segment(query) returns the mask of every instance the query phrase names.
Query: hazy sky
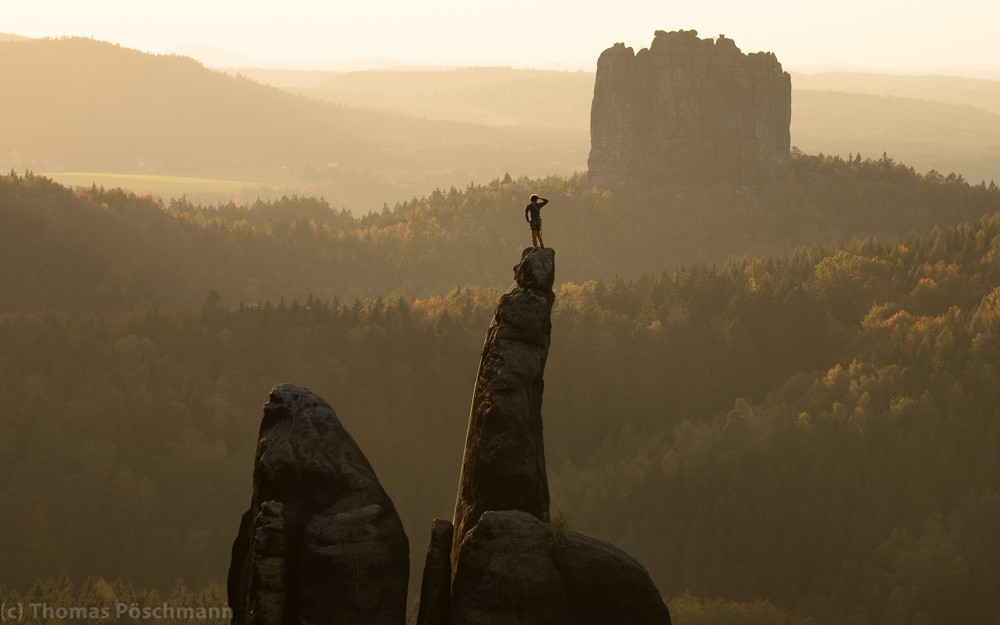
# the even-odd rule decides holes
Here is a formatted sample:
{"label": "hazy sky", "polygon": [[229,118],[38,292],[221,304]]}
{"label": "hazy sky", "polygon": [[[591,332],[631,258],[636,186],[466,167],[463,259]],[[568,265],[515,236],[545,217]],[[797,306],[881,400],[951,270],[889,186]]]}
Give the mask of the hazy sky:
{"label": "hazy sky", "polygon": [[473,0],[353,0],[344,2],[295,0],[0,0],[0,31],[34,37],[69,35],[88,36],[151,52],[170,52],[183,45],[210,44],[254,57],[345,61],[361,57],[385,57],[423,64],[545,66],[569,64],[593,68],[600,51],[620,40],[637,49],[648,46],[655,30],[697,29],[703,38],[725,33],[745,52],[773,50],[785,67],[829,66],[877,69],[922,69],[1000,66],[1000,0],[837,0],[829,3],[806,0],[578,0],[574,2],[539,0],[505,0],[501,2],[477,2]]}

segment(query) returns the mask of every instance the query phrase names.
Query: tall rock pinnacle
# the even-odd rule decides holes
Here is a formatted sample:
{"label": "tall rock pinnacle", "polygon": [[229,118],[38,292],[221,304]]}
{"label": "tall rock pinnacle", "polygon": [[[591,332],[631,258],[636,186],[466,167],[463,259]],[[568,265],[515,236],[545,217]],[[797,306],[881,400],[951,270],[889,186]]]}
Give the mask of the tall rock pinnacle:
{"label": "tall rock pinnacle", "polygon": [[657,31],[651,46],[636,53],[619,43],[601,53],[598,61],[591,115],[591,149],[588,164],[591,181],[604,186],[640,184],[682,189],[718,185],[740,189],[753,189],[786,164],[790,149],[791,81],[773,53],[743,54],[731,38],[699,39],[695,30],[671,32]]}
{"label": "tall rock pinnacle", "polygon": [[555,252],[550,247],[537,250],[526,250],[519,264],[514,268],[516,285],[500,299],[494,318],[487,331],[474,391],[454,520],[456,541],[452,559],[457,559],[463,537],[487,510],[521,510],[542,521],[549,521],[549,496],[544,453],[541,410],[544,371],[550,340],[555,262]]}
{"label": "tall rock pinnacle", "polygon": [[326,401],[304,388],[285,384],[274,387],[264,408],[256,452],[251,505],[243,517],[233,548],[228,583],[229,604],[233,610],[233,625],[267,625],[364,623],[368,625],[404,625],[409,567],[408,542],[395,507],[383,489],[367,459]]}
{"label": "tall rock pinnacle", "polygon": [[[486,337],[475,386],[453,525],[442,519],[434,520],[425,566],[417,625],[496,625],[504,622],[525,625],[605,625],[613,622],[634,625],[670,625],[670,613],[645,569],[632,557],[610,544],[570,530],[565,520],[551,523],[542,431],[541,406],[544,372],[550,341],[555,252],[550,249],[526,250],[514,270],[516,285],[501,297]],[[443,564],[448,561],[448,539],[454,529],[450,572]]]}

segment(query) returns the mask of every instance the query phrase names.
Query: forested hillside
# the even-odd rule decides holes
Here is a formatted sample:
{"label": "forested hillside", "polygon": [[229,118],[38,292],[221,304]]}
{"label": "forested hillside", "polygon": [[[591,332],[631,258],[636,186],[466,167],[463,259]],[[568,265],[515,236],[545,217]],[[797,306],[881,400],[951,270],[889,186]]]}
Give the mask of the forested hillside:
{"label": "forested hillside", "polygon": [[39,176],[0,175],[0,285],[5,291],[0,310],[66,309],[125,310],[137,307],[188,307],[198,305],[214,290],[230,305],[338,297],[343,300],[399,294],[414,297],[445,293],[457,286],[505,287],[509,280],[508,266],[531,240],[522,214],[529,194],[536,191],[552,201],[545,209],[545,241],[560,250],[560,280],[577,281],[631,277],[699,262],[720,263],[733,254],[784,253],[795,246],[876,236],[889,239],[973,219],[1000,209],[1000,194],[995,185],[969,185],[958,176],[922,175],[885,157],[875,161],[794,155],[786,178],[756,197],[716,189],[671,196],[639,191],[616,194],[592,188],[586,178],[498,179],[486,185],[441,191],[359,218],[317,199],[295,197],[246,205],[196,206],[182,199],[168,203],[115,190],[89,189],[71,191]]}
{"label": "forested hillside", "polygon": [[[717,271],[695,269],[627,284],[582,286],[577,296],[560,298],[561,323],[555,326],[574,350],[566,356],[573,362],[600,363],[586,385],[567,394],[572,423],[555,437],[564,443],[566,462],[552,484],[560,502],[585,530],[615,538],[651,560],[661,589],[743,600],[764,597],[826,623],[993,623],[1000,615],[996,592],[1000,543],[994,529],[1000,521],[1000,410],[997,402],[1000,316],[1000,220],[994,216],[978,224],[940,231],[890,246],[869,243],[846,249],[801,250],[787,257],[736,261]],[[599,336],[588,343],[568,339],[592,328],[591,313],[572,311],[572,305],[603,312]],[[596,439],[581,430],[589,413],[601,414],[595,428],[622,427],[618,437]],[[566,386],[553,381],[549,407]]]}
{"label": "forested hillside", "polygon": [[879,154],[887,150],[895,157],[923,172],[933,169],[961,172],[966,178],[975,181],[1000,179],[1000,113],[968,105],[890,96],[808,90],[799,88],[794,91],[794,111],[792,126],[793,143],[807,153],[822,152],[845,155],[850,153]]}
{"label": "forested hillside", "polygon": [[70,38],[0,42],[0,74],[5,95],[0,101],[1,168],[53,172],[145,172],[151,175],[244,178],[252,189],[267,184],[301,190],[357,211],[378,207],[385,198],[403,199],[436,187],[489,179],[508,171],[523,175],[567,174],[586,168],[586,133],[568,137],[564,130],[540,128],[519,132],[477,124],[417,118],[379,110],[339,105],[299,96],[244,78],[209,70],[192,59],[174,55],[154,55],[90,39]]}
{"label": "forested hillside", "polygon": [[[769,599],[758,611],[781,623],[791,613],[823,623],[991,623],[999,619],[1000,417],[997,379],[1000,362],[1000,231],[996,189],[914,172],[893,162],[795,157],[784,205],[724,214],[705,197],[690,214],[679,204],[643,204],[591,191],[582,180],[512,180],[435,195],[359,220],[304,199],[253,207],[171,207],[116,191],[69,191],[37,176],[5,176],[0,188],[4,312],[0,321],[0,494],[10,505],[0,520],[0,552],[15,590],[64,570],[80,584],[91,575],[167,590],[179,576],[196,588],[222,578],[239,516],[246,504],[260,405],[275,382],[303,383],[329,400],[365,451],[403,517],[415,554],[419,554],[433,516],[450,517],[477,358],[499,290],[463,287],[417,296],[405,290],[457,263],[470,273],[446,273],[453,285],[507,283],[521,244],[489,242],[507,220],[520,241],[522,197],[536,187],[554,200],[546,212],[560,275],[545,391],[546,446],[553,500],[575,526],[638,554],[661,590],[695,612],[700,606],[684,593],[744,602]],[[586,271],[670,258],[676,250],[649,256],[657,244],[690,252],[706,241],[755,246],[791,246],[803,232],[817,238],[865,231],[927,230],[893,240],[803,246],[784,254],[745,257],[627,279],[587,277]],[[381,256],[401,296],[356,300],[329,290],[301,296],[323,280],[369,279],[359,272]],[[246,298],[249,281],[258,271],[258,294]],[[935,219],[970,223],[929,229]],[[284,302],[271,289],[291,284]],[[351,251],[336,263],[326,257],[343,249]],[[564,217],[571,205],[586,216]]]}

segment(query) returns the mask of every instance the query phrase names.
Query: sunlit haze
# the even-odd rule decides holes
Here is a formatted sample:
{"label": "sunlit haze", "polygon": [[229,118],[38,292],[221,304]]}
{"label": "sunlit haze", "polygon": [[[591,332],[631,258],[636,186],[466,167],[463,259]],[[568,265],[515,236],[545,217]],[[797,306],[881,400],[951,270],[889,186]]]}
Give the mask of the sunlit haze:
{"label": "sunlit haze", "polygon": [[505,0],[0,0],[0,503],[0,623],[344,623],[388,625],[490,623],[844,625],[1000,625],[1000,0]]}
{"label": "sunlit haze", "polygon": [[745,51],[772,50],[788,68],[850,68],[870,70],[980,72],[1000,67],[1000,50],[994,30],[1000,19],[1000,3],[990,0],[961,0],[945,3],[922,0],[847,0],[830,4],[789,0],[680,2],[676,1],[626,0],[614,3],[583,0],[574,3],[510,0],[498,6],[454,0],[335,3],[295,0],[278,3],[257,0],[177,1],[166,3],[135,2],[131,0],[5,2],[1,31],[29,37],[87,36],[150,52],[195,54],[193,45],[217,47],[258,61],[284,60],[289,66],[306,61],[342,62],[370,56],[415,64],[440,65],[503,65],[531,67],[592,69],[599,52],[618,40],[636,48],[649,46],[654,30],[696,29],[704,37],[724,33]]}

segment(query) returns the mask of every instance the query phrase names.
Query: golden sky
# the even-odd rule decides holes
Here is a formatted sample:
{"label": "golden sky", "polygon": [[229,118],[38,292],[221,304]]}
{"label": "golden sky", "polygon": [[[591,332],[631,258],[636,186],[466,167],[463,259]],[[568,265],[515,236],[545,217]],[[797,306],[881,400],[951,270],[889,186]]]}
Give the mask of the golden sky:
{"label": "golden sky", "polygon": [[654,30],[697,29],[703,38],[725,33],[745,52],[773,50],[786,68],[828,67],[906,71],[957,68],[1000,68],[1000,0],[841,0],[820,2],[811,0],[701,0],[579,0],[575,2],[540,0],[505,0],[499,3],[470,0],[353,0],[349,2],[305,0],[87,0],[0,0],[0,31],[33,37],[72,35],[88,36],[151,52],[174,52],[192,44],[212,45],[257,59],[313,59],[338,62],[364,57],[384,57],[415,64],[450,65],[509,65],[521,67],[569,66],[592,69],[600,52],[619,40],[637,49],[649,45]]}

